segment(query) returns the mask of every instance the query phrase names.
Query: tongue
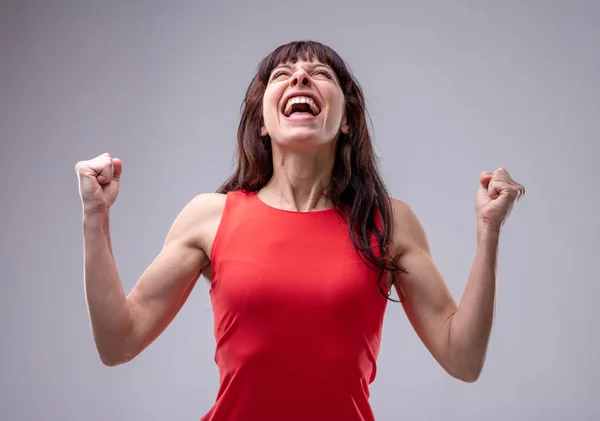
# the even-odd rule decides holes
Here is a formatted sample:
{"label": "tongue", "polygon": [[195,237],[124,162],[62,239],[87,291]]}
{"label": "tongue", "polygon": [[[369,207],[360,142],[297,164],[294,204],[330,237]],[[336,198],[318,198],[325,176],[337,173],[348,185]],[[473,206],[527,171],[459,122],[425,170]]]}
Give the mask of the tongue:
{"label": "tongue", "polygon": [[299,111],[295,112],[294,112],[288,117],[291,119],[301,119],[314,118],[313,114],[309,112]]}

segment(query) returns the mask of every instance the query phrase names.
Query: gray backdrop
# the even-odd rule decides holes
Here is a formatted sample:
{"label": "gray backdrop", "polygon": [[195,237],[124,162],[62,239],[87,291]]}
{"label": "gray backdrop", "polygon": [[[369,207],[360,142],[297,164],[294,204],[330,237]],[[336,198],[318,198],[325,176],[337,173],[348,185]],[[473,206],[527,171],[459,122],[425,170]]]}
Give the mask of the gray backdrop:
{"label": "gray backdrop", "polygon": [[434,257],[457,299],[463,291],[475,251],[474,199],[480,171],[505,166],[528,191],[504,229],[501,246],[496,318],[487,363],[480,381],[464,385],[443,372],[416,337],[399,305],[389,303],[377,380],[372,386],[371,401],[378,420],[599,420],[600,315],[597,309],[600,235],[597,156],[600,151],[600,2],[591,1],[316,2],[174,1],[3,1],[0,11],[1,258],[0,329],[0,420],[197,420],[213,404],[218,384],[208,287],[202,278],[183,309],[161,337],[133,362],[110,369],[101,364],[92,341],[84,299],[81,214],[74,163],[108,151],[125,163],[120,195],[111,213],[114,251],[126,292],[158,252],[171,222],[184,204],[199,192],[214,191],[231,171],[240,102],[260,58],[282,43],[304,37],[330,44],[349,62],[365,91],[385,178],[392,193],[412,205],[428,232]]}

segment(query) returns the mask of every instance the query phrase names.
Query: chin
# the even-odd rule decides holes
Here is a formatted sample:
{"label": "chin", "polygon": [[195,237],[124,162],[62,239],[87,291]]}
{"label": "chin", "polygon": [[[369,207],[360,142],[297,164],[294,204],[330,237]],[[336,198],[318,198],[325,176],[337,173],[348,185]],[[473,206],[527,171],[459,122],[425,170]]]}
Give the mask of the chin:
{"label": "chin", "polygon": [[332,140],[328,141],[323,139],[319,136],[317,136],[314,132],[306,130],[292,130],[284,135],[278,139],[272,139],[272,141],[278,145],[286,147],[300,147],[302,148],[323,146],[329,144],[333,142]]}

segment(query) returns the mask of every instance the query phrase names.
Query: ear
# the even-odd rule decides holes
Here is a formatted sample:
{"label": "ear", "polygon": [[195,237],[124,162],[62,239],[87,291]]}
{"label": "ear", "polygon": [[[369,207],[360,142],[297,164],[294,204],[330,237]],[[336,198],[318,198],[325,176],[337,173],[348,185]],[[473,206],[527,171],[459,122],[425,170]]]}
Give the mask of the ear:
{"label": "ear", "polygon": [[260,136],[263,137],[267,136],[268,134],[266,127],[264,126],[265,125],[261,126],[260,132]]}
{"label": "ear", "polygon": [[344,135],[348,135],[349,131],[349,127],[347,123],[347,118],[344,114],[344,116],[342,120],[340,130]]}

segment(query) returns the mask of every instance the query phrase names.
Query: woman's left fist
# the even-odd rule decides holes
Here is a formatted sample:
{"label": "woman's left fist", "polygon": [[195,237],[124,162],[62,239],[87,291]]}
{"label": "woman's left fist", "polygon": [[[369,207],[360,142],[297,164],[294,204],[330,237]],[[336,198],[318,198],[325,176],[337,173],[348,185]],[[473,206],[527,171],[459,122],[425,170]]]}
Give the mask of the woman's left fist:
{"label": "woman's left fist", "polygon": [[516,202],[525,194],[525,190],[524,186],[514,181],[508,172],[503,168],[499,168],[493,173],[484,170],[480,176],[480,185],[477,193],[475,206],[477,214],[479,228],[500,230],[502,226],[510,214]]}

